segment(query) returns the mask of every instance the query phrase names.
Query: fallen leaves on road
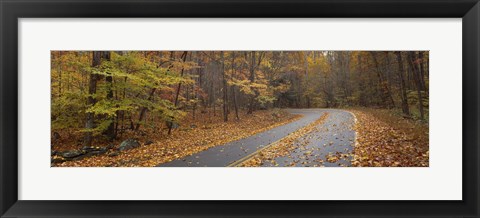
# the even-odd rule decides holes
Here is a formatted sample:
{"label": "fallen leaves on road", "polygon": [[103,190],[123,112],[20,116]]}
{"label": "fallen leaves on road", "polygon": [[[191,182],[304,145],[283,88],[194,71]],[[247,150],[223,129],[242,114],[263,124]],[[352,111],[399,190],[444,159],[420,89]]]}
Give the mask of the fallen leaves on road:
{"label": "fallen leaves on road", "polygon": [[137,148],[131,150],[120,152],[115,156],[111,156],[110,152],[104,155],[90,157],[80,160],[52,164],[52,166],[61,167],[93,167],[110,166],[133,167],[151,167],[203,151],[209,148],[247,137],[299,119],[302,115],[293,115],[284,111],[273,111],[258,111],[251,115],[247,115],[242,113],[239,121],[232,119],[225,123],[222,116],[213,116],[209,118],[197,119],[188,119],[183,122],[180,129],[176,130],[170,135],[163,135],[157,132],[145,132],[141,134],[136,133],[133,135],[126,134],[120,139],[116,141],[117,146],[122,139],[133,137],[138,138],[140,142],[153,141],[148,145],[143,145]]}
{"label": "fallen leaves on road", "polygon": [[360,109],[350,110],[356,115],[357,121],[355,128],[357,132],[357,143],[354,150],[354,157],[352,161],[352,166],[371,167],[429,167],[429,162],[428,125],[399,117],[390,115],[388,111]]}
{"label": "fallen leaves on road", "polygon": [[326,160],[331,163],[333,163],[337,162],[340,158],[338,156],[331,153],[330,153],[326,156]]}
{"label": "fallen leaves on road", "polygon": [[275,158],[288,155],[296,148],[295,144],[299,138],[315,130],[325,121],[329,114],[326,112],[318,119],[304,127],[297,130],[291,133],[285,137],[275,143],[269,147],[263,150],[256,155],[249,159],[239,165],[241,167],[257,167],[268,161],[272,163],[273,167],[279,165],[275,162]]}
{"label": "fallen leaves on road", "polygon": [[346,153],[338,152],[338,151],[334,153],[330,152],[328,154],[326,157],[327,162],[334,163],[340,160],[345,160],[351,157],[352,155],[350,153]]}

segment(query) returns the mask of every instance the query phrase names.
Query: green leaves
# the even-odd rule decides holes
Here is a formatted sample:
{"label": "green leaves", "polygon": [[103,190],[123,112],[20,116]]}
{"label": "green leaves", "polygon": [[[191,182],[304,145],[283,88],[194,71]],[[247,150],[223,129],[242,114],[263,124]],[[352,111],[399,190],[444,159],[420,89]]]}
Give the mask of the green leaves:
{"label": "green leaves", "polygon": [[60,97],[52,98],[51,116],[52,124],[52,129],[53,129],[79,128],[79,123],[83,123],[82,118],[85,116],[81,113],[84,109],[86,100],[86,96],[80,93],[76,92],[68,92],[63,93]]}
{"label": "green leaves", "polygon": [[[163,59],[158,56],[153,56],[143,52],[131,52],[111,52],[111,59],[102,59],[100,66],[91,67],[92,52],[63,52],[52,58],[52,130],[72,128],[82,132],[91,132],[95,135],[102,133],[120,113],[127,114],[135,119],[144,110],[149,111],[164,121],[179,121],[186,113],[177,110],[172,102],[172,93],[177,84],[181,83],[187,85],[193,84],[194,80],[189,76],[180,76],[181,69],[191,69],[197,67],[195,63],[179,60]],[[91,75],[96,75],[95,93],[88,95],[88,79]],[[95,128],[85,129],[85,120],[88,113],[94,114]],[[69,91],[65,91],[64,84],[68,78]],[[87,104],[87,98],[93,98],[94,104]],[[75,82],[79,82],[75,87],[71,87]],[[168,64],[158,64],[162,61]]]}
{"label": "green leaves", "polygon": [[261,106],[263,106],[269,103],[273,103],[276,99],[275,97],[266,95],[258,95],[260,96],[256,97],[256,101],[260,103]]}

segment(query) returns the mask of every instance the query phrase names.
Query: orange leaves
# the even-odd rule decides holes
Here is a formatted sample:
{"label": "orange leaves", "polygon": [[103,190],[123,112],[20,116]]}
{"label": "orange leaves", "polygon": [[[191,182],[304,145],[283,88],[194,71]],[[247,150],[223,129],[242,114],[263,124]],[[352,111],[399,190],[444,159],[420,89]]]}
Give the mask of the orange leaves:
{"label": "orange leaves", "polygon": [[429,161],[428,126],[421,124],[417,124],[412,121],[390,115],[386,111],[373,110],[352,110],[359,122],[356,124],[357,138],[358,143],[355,148],[354,157],[352,161],[352,166],[373,167],[429,167]]}
{"label": "orange leaves", "polygon": [[[118,139],[115,143],[117,146],[123,139],[130,138],[138,138],[142,146],[113,155],[113,151],[109,152],[104,155],[89,157],[82,160],[54,164],[51,166],[66,167],[104,167],[108,166],[131,167],[151,167],[203,151],[209,148],[247,137],[290,122],[300,118],[300,115],[292,115],[283,111],[271,111],[259,111],[252,115],[248,115],[244,112],[240,112],[240,121],[231,120],[225,124],[221,116],[211,117],[207,115],[200,117],[194,120],[190,117],[182,121],[179,128],[172,132],[172,135],[162,135],[149,129],[142,133],[129,132],[122,135],[122,139]],[[152,141],[152,144],[146,145],[145,141]]]}
{"label": "orange leaves", "polygon": [[[269,161],[275,166],[279,165],[275,162],[275,158],[290,155],[291,151],[295,149],[295,144],[297,139],[313,131],[321,124],[325,121],[328,116],[328,113],[324,113],[320,118],[304,127],[299,129],[276,142],[272,145],[251,158],[240,164],[239,166],[248,167],[254,167],[261,166],[263,162]],[[313,151],[305,151],[305,156],[309,156]]]}
{"label": "orange leaves", "polygon": [[326,156],[326,160],[331,163],[334,163],[338,161],[339,160],[341,159],[338,157],[338,156],[331,153],[330,153]]}

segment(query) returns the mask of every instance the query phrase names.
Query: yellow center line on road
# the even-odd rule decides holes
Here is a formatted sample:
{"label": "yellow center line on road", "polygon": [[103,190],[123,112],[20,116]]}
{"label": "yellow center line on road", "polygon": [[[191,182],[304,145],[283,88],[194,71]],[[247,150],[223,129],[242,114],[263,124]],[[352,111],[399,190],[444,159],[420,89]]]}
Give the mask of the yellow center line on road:
{"label": "yellow center line on road", "polygon": [[267,148],[268,148],[278,143],[283,139],[287,137],[291,134],[293,133],[294,132],[290,133],[286,136],[265,146],[250,154],[226,166],[229,167],[236,167],[249,160],[259,153]]}
{"label": "yellow center line on road", "polygon": [[[264,150],[273,146],[277,144],[284,139],[285,139],[291,135],[291,134],[295,134],[303,129],[308,128],[310,125],[315,124],[315,126],[318,125],[322,124],[321,123],[316,123],[321,120],[321,121],[323,124],[323,120],[321,119],[325,119],[329,116],[328,112],[324,114],[319,118],[311,123],[304,126],[288,134],[284,137],[267,145],[248,155],[226,166],[229,167],[235,167],[239,166],[244,163],[251,159],[258,154]],[[312,130],[307,131],[309,132],[303,133],[306,134],[312,131]]]}

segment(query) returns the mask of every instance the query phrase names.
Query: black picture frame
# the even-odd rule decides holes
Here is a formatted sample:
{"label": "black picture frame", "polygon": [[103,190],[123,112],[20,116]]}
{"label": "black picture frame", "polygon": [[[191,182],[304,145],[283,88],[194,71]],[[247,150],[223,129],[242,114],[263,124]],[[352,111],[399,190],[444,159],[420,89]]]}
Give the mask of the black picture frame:
{"label": "black picture frame", "polygon": [[[336,216],[365,217],[375,216],[388,217],[408,216],[425,217],[479,217],[479,151],[478,147],[479,81],[479,57],[480,6],[477,0],[255,0],[141,0],[96,1],[92,0],[0,0],[1,29],[0,88],[0,205],[0,217],[171,217],[308,217],[332,217]],[[463,104],[463,200],[459,201],[26,201],[18,200],[18,87],[18,18],[64,18],[66,17],[92,18],[177,17],[211,17],[215,18],[236,17],[278,18],[343,17],[396,18],[400,17],[415,18],[462,18],[463,50],[462,94]]]}

